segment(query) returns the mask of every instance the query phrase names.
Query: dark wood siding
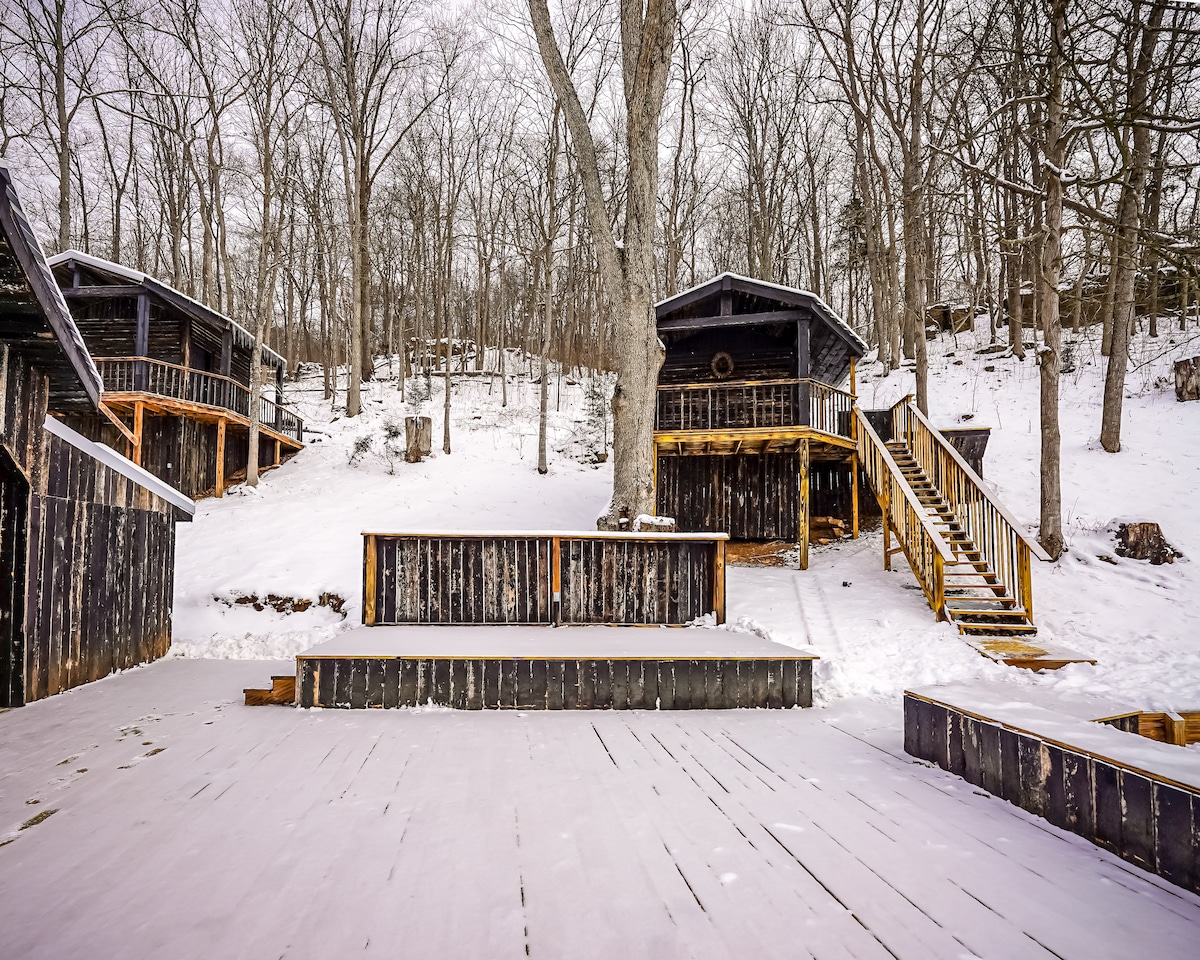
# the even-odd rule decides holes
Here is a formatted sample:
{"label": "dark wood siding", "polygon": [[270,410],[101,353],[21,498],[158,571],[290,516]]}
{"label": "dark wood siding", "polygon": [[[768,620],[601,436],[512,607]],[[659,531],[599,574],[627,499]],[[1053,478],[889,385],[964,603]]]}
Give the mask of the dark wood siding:
{"label": "dark wood siding", "polygon": [[[675,518],[679,532],[726,532],[735,540],[796,540],[798,536],[798,457],[791,453],[757,455],[659,456],[656,513]],[[835,516],[849,521],[852,513],[851,466],[844,462],[813,462],[810,467],[810,516]]]}
{"label": "dark wood siding", "polygon": [[0,707],[21,705],[24,701],[24,609],[27,514],[29,493],[28,485],[5,450],[0,447]]}
{"label": "dark wood siding", "polygon": [[31,496],[28,549],[27,624],[25,639],[25,700],[35,700],[164,655],[169,648],[173,589],[175,530],[174,508],[149,491],[57,437],[46,434],[46,466],[43,485]]}
{"label": "dark wood siding", "polygon": [[[364,621],[370,624],[427,623],[515,624],[594,623],[679,625],[715,611],[723,617],[724,585],[720,554],[724,541],[639,537],[607,537],[555,536],[503,537],[480,535],[367,535],[364,545]],[[561,597],[556,605],[554,596],[556,581]]]}
{"label": "dark wood siding", "polygon": [[718,352],[728,353],[733,361],[733,369],[728,380],[757,380],[797,377],[797,346],[796,325],[795,321],[768,327],[734,327],[706,330],[688,334],[676,333],[667,335],[666,354],[659,376],[659,384],[719,382],[712,369],[712,358]]}
{"label": "dark wood siding", "polygon": [[430,703],[462,709],[708,709],[809,707],[812,702],[812,659],[619,659],[493,658],[297,657],[298,705],[353,709],[412,707]]}

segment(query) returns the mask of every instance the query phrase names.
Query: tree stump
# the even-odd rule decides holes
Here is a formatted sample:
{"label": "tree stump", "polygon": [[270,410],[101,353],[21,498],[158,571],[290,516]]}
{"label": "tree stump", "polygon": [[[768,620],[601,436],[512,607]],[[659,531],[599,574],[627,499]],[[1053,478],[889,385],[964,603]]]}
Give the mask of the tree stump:
{"label": "tree stump", "polygon": [[1177,361],[1174,366],[1175,376],[1175,388],[1178,401],[1200,400],[1200,357]]}
{"label": "tree stump", "polygon": [[417,417],[411,416],[405,418],[405,430],[406,438],[405,461],[411,463],[420,462],[423,457],[430,455],[432,443],[432,421],[430,417]]}
{"label": "tree stump", "polygon": [[1115,551],[1119,556],[1142,560],[1149,560],[1152,565],[1172,563],[1175,558],[1183,555],[1167,542],[1159,525],[1151,522],[1120,524],[1117,533],[1118,546]]}

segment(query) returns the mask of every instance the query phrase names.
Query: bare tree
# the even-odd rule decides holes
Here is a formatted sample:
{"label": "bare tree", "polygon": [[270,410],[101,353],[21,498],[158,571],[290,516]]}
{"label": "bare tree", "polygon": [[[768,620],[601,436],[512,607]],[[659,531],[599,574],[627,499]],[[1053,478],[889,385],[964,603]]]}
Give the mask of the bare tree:
{"label": "bare tree", "polygon": [[558,100],[562,103],[586,200],[589,225],[604,287],[617,319],[612,355],[618,376],[613,396],[614,482],[612,501],[600,525],[615,529],[623,519],[654,511],[653,431],[658,371],[664,358],[654,311],[654,248],[658,178],[659,123],[675,40],[678,14],[674,0],[624,0],[619,8],[627,159],[625,178],[623,246],[617,244],[599,167],[596,144],[574,82],[563,61],[546,0],[529,0],[529,10],[542,61]]}

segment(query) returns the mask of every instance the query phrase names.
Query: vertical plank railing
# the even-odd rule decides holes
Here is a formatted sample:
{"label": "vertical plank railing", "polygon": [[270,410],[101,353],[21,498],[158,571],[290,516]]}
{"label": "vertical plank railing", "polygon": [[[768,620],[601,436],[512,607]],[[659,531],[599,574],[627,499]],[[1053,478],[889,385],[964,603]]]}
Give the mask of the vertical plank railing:
{"label": "vertical plank railing", "polygon": [[909,399],[905,398],[892,407],[893,438],[906,442],[911,453],[952,510],[956,518],[981,554],[982,559],[1010,590],[1017,610],[1024,610],[1029,622],[1033,623],[1031,559],[1050,560],[1049,556],[1024,530],[1023,525],[998,501],[984,482],[953,447]]}
{"label": "vertical plank railing", "polygon": [[856,408],[859,462],[884,512],[885,532],[885,564],[889,562],[886,536],[894,529],[899,539],[901,547],[931,606],[940,619],[945,618],[945,565],[953,562],[953,553],[945,540],[933,525],[885,445],[860,409]]}
{"label": "vertical plank railing", "polygon": [[710,431],[726,429],[751,429],[808,426],[815,430],[851,439],[855,399],[852,393],[812,379],[785,379],[781,380],[662,385],[658,388],[655,429],[659,431]]}
{"label": "vertical plank railing", "polygon": [[363,621],[366,625],[410,623],[511,624],[625,624],[681,626],[712,613],[719,624],[725,619],[725,534],[498,533],[456,534],[364,534]]}
{"label": "vertical plank railing", "polygon": [[[143,392],[172,399],[228,410],[247,418],[250,412],[250,391],[235,380],[218,374],[142,357],[94,358],[102,379],[105,393]],[[299,442],[303,436],[303,421],[296,414],[264,396],[260,401],[260,424]]]}

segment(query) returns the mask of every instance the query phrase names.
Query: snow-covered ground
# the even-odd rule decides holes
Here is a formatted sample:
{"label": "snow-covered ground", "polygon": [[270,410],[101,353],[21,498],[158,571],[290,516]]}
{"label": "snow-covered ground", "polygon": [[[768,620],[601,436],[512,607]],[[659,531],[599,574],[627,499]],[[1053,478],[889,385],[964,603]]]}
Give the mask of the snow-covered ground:
{"label": "snow-covered ground", "polygon": [[[880,534],[813,549],[809,572],[764,567],[732,569],[729,578],[729,619],[752,621],[780,642],[814,646],[822,655],[815,688],[820,704],[860,695],[895,702],[906,686],[973,679],[1085,689],[1121,697],[1148,710],[1200,707],[1200,577],[1192,560],[1200,551],[1200,515],[1193,498],[1200,472],[1200,405],[1175,402],[1170,361],[1198,347],[1164,337],[1136,341],[1126,397],[1122,453],[1109,455],[1098,444],[1104,362],[1091,338],[1067,336],[1073,367],[1062,384],[1063,506],[1070,552],[1056,564],[1038,564],[1034,571],[1035,609],[1041,635],[1098,660],[1042,676],[991,664],[968,647],[947,624],[937,624],[901,557],[892,573],[882,571]],[[284,658],[361,621],[361,532],[518,528],[591,529],[608,496],[611,468],[594,462],[596,424],[588,419],[584,382],[556,378],[551,389],[550,472],[537,475],[537,383],[514,374],[502,408],[499,384],[485,378],[461,378],[452,387],[452,454],[441,453],[442,380],[434,378],[430,400],[405,403],[392,379],[368,385],[363,416],[350,420],[323,398],[319,379],[307,378],[290,387],[290,397],[314,432],[306,449],[254,489],[233,488],[223,500],[202,500],[194,523],[179,526],[174,653],[190,657]],[[1006,505],[1033,529],[1038,519],[1038,370],[1034,360],[975,353],[983,338],[961,335],[931,341],[931,414],[936,425],[972,424],[992,427],[984,471]],[[1116,558],[1112,536],[1119,519],[1157,520],[1184,558],[1167,567]],[[386,427],[416,412],[434,417],[434,456],[414,466],[387,452]],[[346,619],[317,604],[305,613],[282,614],[228,603],[237,595],[317,598],[326,591],[347,598]],[[913,388],[908,370],[883,376],[877,365],[862,365],[858,382],[863,406],[886,407]]]}
{"label": "snow-covered ground", "polygon": [[[0,715],[0,958],[290,957],[696,957],[1063,958],[1194,958],[1200,937],[1200,899],[903,752],[899,696],[905,687],[948,681],[1045,686],[1045,697],[1085,688],[1146,707],[1200,707],[1199,592],[1193,557],[1200,546],[1200,518],[1189,500],[1197,481],[1200,404],[1177,404],[1163,383],[1168,356],[1131,375],[1123,453],[1113,457],[1098,450],[1100,360],[1081,347],[1064,387],[1064,493],[1071,553],[1034,571],[1038,621],[1043,631],[1099,661],[1041,676],[989,663],[933,618],[908,569],[883,573],[879,533],[813,550],[810,571],[740,567],[729,570],[729,619],[744,628],[820,652],[815,709],[786,711],[605,712],[307,711],[244,706],[239,692],[290,670],[292,654],[361,622],[361,531],[591,527],[607,499],[611,469],[595,460],[583,384],[564,382],[561,409],[551,409],[551,472],[536,474],[537,385],[515,377],[506,409],[487,380],[465,379],[453,387],[452,452],[411,466],[385,450],[385,430],[408,413],[431,413],[440,452],[440,384],[425,405],[404,404],[389,381],[368,387],[365,414],[350,421],[329,406],[313,378],[291,388],[314,434],[305,450],[258,486],[201,503],[194,523],[180,525],[173,656]],[[1037,371],[1031,361],[976,356],[965,338],[932,344],[934,421],[949,424],[968,414],[994,428],[985,471],[1020,518],[1037,519]],[[1157,520],[1186,558],[1161,568],[1113,558],[1111,530],[1116,517]],[[324,605],[289,615],[234,602],[240,597],[316,599],[329,592],[346,598],[345,618]],[[865,405],[884,406],[910,389],[911,374],[880,377],[868,365],[859,381]]]}

